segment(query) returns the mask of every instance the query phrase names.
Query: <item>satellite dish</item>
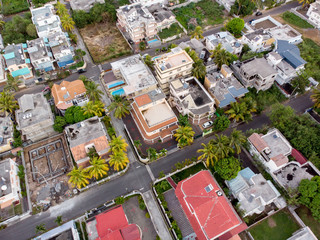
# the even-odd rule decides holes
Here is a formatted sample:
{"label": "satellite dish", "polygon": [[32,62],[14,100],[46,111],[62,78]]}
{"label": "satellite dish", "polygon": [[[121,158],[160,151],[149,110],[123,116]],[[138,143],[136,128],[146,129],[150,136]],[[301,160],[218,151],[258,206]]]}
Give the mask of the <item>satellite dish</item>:
{"label": "satellite dish", "polygon": [[5,185],[1,186],[1,190],[4,191],[8,190],[7,189],[7,187],[8,186]]}

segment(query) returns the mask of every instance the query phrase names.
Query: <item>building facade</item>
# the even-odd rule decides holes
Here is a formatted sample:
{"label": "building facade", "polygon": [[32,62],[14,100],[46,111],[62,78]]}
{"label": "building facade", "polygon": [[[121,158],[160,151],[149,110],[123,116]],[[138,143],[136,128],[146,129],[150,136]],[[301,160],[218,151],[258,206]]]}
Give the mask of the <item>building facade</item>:
{"label": "building facade", "polygon": [[320,1],[318,0],[310,4],[309,8],[307,12],[307,15],[310,21],[318,28],[320,28]]}

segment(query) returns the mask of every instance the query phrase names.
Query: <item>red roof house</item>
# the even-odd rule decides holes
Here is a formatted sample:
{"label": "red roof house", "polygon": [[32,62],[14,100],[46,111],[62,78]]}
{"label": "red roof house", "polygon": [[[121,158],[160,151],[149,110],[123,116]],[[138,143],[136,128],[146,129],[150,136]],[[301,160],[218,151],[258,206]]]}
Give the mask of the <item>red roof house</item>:
{"label": "red roof house", "polygon": [[196,235],[198,240],[202,240],[215,239],[219,237],[219,240],[226,240],[248,228],[241,220],[224,195],[222,191],[209,171],[201,171],[185,180],[179,182],[175,192],[178,199]]}
{"label": "red roof house", "polygon": [[99,237],[95,240],[141,240],[140,231],[136,224],[129,224],[123,209],[121,205],[96,216],[96,227]]}

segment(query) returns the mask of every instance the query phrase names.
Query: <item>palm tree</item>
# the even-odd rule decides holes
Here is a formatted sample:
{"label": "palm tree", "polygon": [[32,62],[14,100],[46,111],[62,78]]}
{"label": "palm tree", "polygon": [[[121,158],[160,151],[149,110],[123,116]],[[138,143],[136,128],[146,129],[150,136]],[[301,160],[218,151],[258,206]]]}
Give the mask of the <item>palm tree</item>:
{"label": "palm tree", "polygon": [[312,92],[313,92],[313,95],[311,95],[311,98],[314,103],[315,103],[314,106],[316,108],[320,108],[320,88],[318,87],[319,88],[314,88]]}
{"label": "palm tree", "polygon": [[113,97],[114,101],[108,106],[108,110],[111,111],[115,110],[114,115],[115,117],[120,119],[126,115],[129,114],[130,108],[131,108],[130,105],[129,101],[122,97],[118,95],[116,95]]}
{"label": "palm tree", "polygon": [[117,137],[113,136],[111,141],[110,144],[112,152],[119,152],[117,151],[126,152],[127,150],[128,145],[125,140],[125,138],[124,140],[121,136]]}
{"label": "palm tree", "polygon": [[65,15],[63,16],[62,16],[61,20],[61,24],[63,28],[67,31],[70,31],[74,29],[75,22],[73,20],[69,15]]}
{"label": "palm tree", "polygon": [[56,11],[59,16],[63,16],[67,14],[67,10],[64,4],[58,1],[55,7],[57,10],[58,11]]}
{"label": "palm tree", "polygon": [[23,82],[17,77],[13,78],[11,74],[7,74],[7,79],[6,84],[4,88],[5,90],[16,91],[16,92],[19,91],[19,85]]}
{"label": "palm tree", "polygon": [[56,222],[58,226],[62,225],[63,222],[62,217],[63,216],[57,216],[56,220],[55,218],[55,224]]}
{"label": "palm tree", "polygon": [[203,154],[198,157],[198,160],[206,160],[206,165],[209,166],[209,165],[213,166],[215,161],[219,160],[218,159],[217,154],[216,156],[212,143],[211,145],[210,142],[207,145],[203,143],[201,144],[203,147],[202,149],[198,149],[197,152]]}
{"label": "palm tree", "polygon": [[134,143],[133,141],[135,148],[136,146],[137,150],[141,150],[140,149],[142,145],[141,141],[139,140],[134,140]]}
{"label": "palm tree", "polygon": [[229,154],[233,153],[234,151],[230,145],[230,140],[227,136],[222,134],[220,135],[215,134],[215,138],[210,141],[210,145],[211,143],[214,150],[215,155],[217,156],[217,160],[220,160],[225,158],[229,156]]}
{"label": "palm tree", "polygon": [[17,110],[18,106],[17,101],[15,100],[13,95],[7,90],[6,90],[0,93],[0,111],[3,112],[8,112],[13,113],[16,108]]}
{"label": "palm tree", "polygon": [[249,115],[251,116],[251,114],[249,110],[248,110],[245,102],[240,103],[238,102],[233,102],[235,103],[231,103],[231,108],[224,113],[228,114],[230,119],[234,119],[235,122],[239,122],[241,119],[241,121],[245,121],[247,120]]}
{"label": "palm tree", "polygon": [[105,160],[100,157],[94,157],[88,162],[92,165],[86,169],[91,179],[93,177],[96,179],[101,178],[106,175],[107,175],[107,170],[108,172],[109,168]]}
{"label": "palm tree", "polygon": [[84,171],[82,167],[76,168],[78,167],[74,167],[71,172],[70,172],[66,175],[70,176],[69,183],[73,183],[72,184],[75,188],[75,186],[79,189],[86,186],[89,182],[87,178],[88,176],[86,172],[87,171]]}
{"label": "palm tree", "polygon": [[230,142],[229,146],[233,148],[237,154],[240,154],[241,150],[241,146],[245,143],[246,143],[246,138],[242,131],[234,129],[231,134],[230,138]]}
{"label": "palm tree", "polygon": [[299,0],[299,3],[302,4],[303,7],[309,6],[313,1],[314,3],[314,0]]}
{"label": "palm tree", "polygon": [[86,82],[88,83],[85,83],[86,90],[86,94],[87,94],[90,100],[91,101],[95,102],[96,101],[100,101],[101,97],[102,94],[103,96],[103,92],[99,89],[99,85],[94,82],[90,81]]}
{"label": "palm tree", "polygon": [[87,102],[82,108],[84,111],[84,115],[91,116],[96,116],[101,117],[104,111],[105,111],[104,106],[104,104],[100,101],[96,101],[95,103],[91,101]]}
{"label": "palm tree", "polygon": [[184,147],[193,143],[194,138],[193,138],[195,133],[190,126],[179,126],[179,127],[174,135],[175,138],[176,136],[176,141],[177,141],[180,147]]}
{"label": "palm tree", "polygon": [[192,75],[198,79],[204,79],[206,75],[206,68],[202,61],[197,61],[193,64]]}
{"label": "palm tree", "polygon": [[129,160],[126,153],[122,151],[115,151],[111,156],[110,154],[110,158],[109,162],[110,166],[114,166],[114,170],[118,171],[124,169],[129,162]]}
{"label": "palm tree", "polygon": [[217,68],[221,69],[222,65],[226,64],[228,66],[231,59],[230,53],[225,50],[227,49],[222,49],[222,45],[220,43],[212,52],[212,56],[210,57],[214,58],[214,63],[219,67]]}
{"label": "palm tree", "polygon": [[191,40],[193,38],[195,38],[199,40],[199,39],[203,39],[204,38],[202,34],[203,34],[203,31],[201,26],[197,26],[193,32],[191,36]]}
{"label": "palm tree", "polygon": [[152,161],[157,159],[157,150],[151,147],[147,149],[148,158]]}
{"label": "palm tree", "polygon": [[83,81],[83,82],[86,87],[88,83],[91,82],[85,75],[80,75],[79,78],[79,80]]}
{"label": "palm tree", "polygon": [[258,111],[257,110],[257,104],[255,100],[254,101],[252,97],[246,97],[241,101],[244,102],[245,102],[247,109],[250,113]]}
{"label": "palm tree", "polygon": [[46,228],[44,223],[37,225],[36,228],[36,235],[38,233],[42,233],[46,231]]}

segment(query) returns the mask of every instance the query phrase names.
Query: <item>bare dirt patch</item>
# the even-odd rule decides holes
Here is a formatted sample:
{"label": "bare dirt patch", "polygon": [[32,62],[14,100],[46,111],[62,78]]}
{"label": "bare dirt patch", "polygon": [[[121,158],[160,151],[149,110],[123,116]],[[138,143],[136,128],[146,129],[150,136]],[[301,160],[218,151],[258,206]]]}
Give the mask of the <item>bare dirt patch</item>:
{"label": "bare dirt patch", "polygon": [[128,44],[121,34],[117,28],[114,23],[104,22],[89,25],[84,28],[80,29],[80,32],[84,41],[87,46],[94,61],[98,63],[109,60],[109,59],[119,57],[131,53],[131,50]]}
{"label": "bare dirt patch", "polygon": [[270,228],[273,228],[277,226],[276,222],[275,221],[272,217],[269,217],[268,220],[268,224]]}

